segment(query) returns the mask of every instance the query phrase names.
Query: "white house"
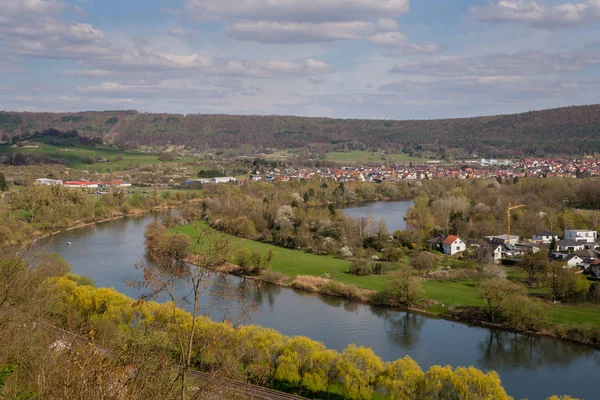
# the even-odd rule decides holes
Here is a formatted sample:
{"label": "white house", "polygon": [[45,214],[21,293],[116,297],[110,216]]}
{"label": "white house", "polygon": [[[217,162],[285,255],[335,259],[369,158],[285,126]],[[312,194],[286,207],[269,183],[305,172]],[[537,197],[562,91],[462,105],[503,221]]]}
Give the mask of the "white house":
{"label": "white house", "polygon": [[573,251],[584,250],[585,248],[585,243],[583,242],[570,239],[563,239],[557,243],[557,250],[560,251]]}
{"label": "white house", "polygon": [[593,230],[580,230],[566,229],[565,232],[564,239],[573,240],[588,243],[595,243],[597,239],[597,232]]}
{"label": "white house", "polygon": [[542,231],[544,232],[538,232],[533,234],[531,239],[535,242],[542,242],[546,244],[550,244],[553,240],[558,241],[559,239],[558,235],[552,232],[546,231]]}
{"label": "white house", "polygon": [[504,246],[503,244],[495,243],[485,243],[479,250],[480,258],[486,262],[496,264],[500,264],[502,259]]}
{"label": "white house", "polygon": [[569,255],[563,258],[562,261],[567,263],[568,266],[572,268],[580,265],[583,263],[583,259],[580,257],[574,254],[569,254]]}
{"label": "white house", "polygon": [[233,183],[237,182],[237,179],[234,177],[215,177],[211,179],[212,184],[213,183]]}
{"label": "white house", "polygon": [[466,249],[466,245],[458,236],[454,235],[449,235],[442,243],[443,253],[449,255],[453,255]]}

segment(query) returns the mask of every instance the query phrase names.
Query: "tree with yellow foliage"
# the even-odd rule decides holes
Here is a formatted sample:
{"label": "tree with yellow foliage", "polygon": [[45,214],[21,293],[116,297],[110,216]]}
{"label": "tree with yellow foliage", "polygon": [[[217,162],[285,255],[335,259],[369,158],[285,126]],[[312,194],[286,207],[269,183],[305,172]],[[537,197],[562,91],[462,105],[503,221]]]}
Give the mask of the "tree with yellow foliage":
{"label": "tree with yellow foliage", "polygon": [[417,398],[424,384],[424,374],[418,364],[408,356],[391,363],[386,363],[385,368],[379,379],[379,383],[387,392],[392,400],[411,400]]}
{"label": "tree with yellow foliage", "polygon": [[352,399],[370,399],[379,376],[384,369],[383,361],[369,348],[361,347],[351,344],[343,352],[341,356],[341,362],[338,366],[344,392]]}

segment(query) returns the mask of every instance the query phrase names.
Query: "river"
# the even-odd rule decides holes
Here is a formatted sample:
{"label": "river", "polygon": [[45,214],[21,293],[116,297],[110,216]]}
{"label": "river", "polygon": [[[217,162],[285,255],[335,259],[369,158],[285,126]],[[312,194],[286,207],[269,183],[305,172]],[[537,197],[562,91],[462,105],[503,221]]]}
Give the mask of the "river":
{"label": "river", "polygon": [[[264,283],[260,288],[249,290],[245,296],[259,305],[259,310],[251,317],[251,323],[273,328],[287,335],[303,335],[322,342],[329,348],[343,350],[350,342],[370,347],[383,359],[389,361],[409,355],[425,369],[433,365],[472,366],[485,370],[496,370],[500,375],[507,392],[516,398],[542,399],[553,394],[565,394],[588,399],[598,398],[594,375],[600,366],[600,352],[584,345],[548,338],[531,336],[480,327],[471,327],[464,324],[362,304],[353,301],[311,294]],[[112,221],[89,227],[63,232],[41,242],[47,251],[61,254],[71,266],[74,273],[91,277],[99,287],[111,287],[131,297],[137,297],[140,292],[127,286],[124,281],[141,278],[134,265],[144,259],[143,235],[144,227],[159,216],[149,215]],[[230,276],[221,279],[233,287],[243,285],[243,279]],[[218,321],[222,316],[214,315]]]}
{"label": "river", "polygon": [[413,201],[394,201],[392,202],[384,202],[364,203],[357,205],[351,205],[342,209],[345,214],[354,218],[365,218],[369,216],[373,217],[374,221],[377,222],[384,221],[387,229],[391,234],[397,230],[402,230],[406,229],[406,224],[404,217],[409,207],[413,205]]}

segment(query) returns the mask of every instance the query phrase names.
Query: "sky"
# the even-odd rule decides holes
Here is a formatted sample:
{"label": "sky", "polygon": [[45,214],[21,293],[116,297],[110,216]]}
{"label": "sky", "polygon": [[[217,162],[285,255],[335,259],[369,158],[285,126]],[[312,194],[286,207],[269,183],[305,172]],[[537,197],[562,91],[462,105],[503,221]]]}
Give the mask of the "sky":
{"label": "sky", "polygon": [[600,102],[600,0],[184,0],[0,0],[0,110],[69,112],[89,110],[135,109],[142,112],[207,113],[319,116],[345,118],[424,119],[502,114]]}

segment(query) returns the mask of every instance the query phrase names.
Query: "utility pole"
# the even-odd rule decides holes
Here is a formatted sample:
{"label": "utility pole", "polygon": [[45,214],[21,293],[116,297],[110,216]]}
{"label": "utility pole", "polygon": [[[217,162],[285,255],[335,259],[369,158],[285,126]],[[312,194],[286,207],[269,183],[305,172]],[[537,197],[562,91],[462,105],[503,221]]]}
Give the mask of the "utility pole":
{"label": "utility pole", "polygon": [[515,203],[514,207],[510,201],[507,208],[507,233],[506,244],[510,245],[511,233],[511,212],[514,210],[525,207],[527,205],[518,205]]}

